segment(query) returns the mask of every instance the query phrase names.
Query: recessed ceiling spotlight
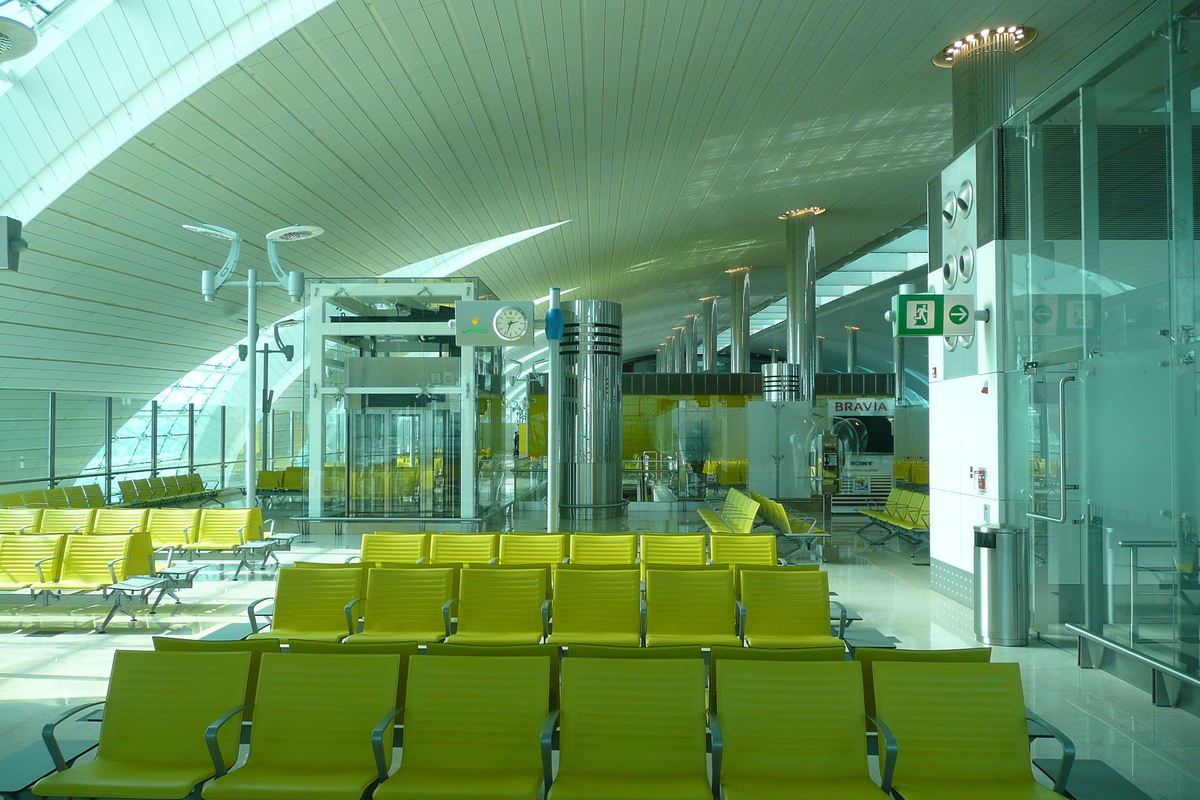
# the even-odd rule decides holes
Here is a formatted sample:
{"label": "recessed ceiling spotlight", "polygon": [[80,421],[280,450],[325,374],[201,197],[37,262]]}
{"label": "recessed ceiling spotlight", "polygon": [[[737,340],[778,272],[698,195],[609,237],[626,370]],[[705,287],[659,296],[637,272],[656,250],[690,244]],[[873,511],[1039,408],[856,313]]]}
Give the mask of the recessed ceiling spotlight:
{"label": "recessed ceiling spotlight", "polygon": [[940,67],[951,67],[957,58],[989,43],[993,43],[1001,37],[1011,37],[1015,50],[1020,50],[1032,43],[1037,36],[1036,29],[1025,26],[1000,26],[995,28],[985,28],[976,33],[972,33],[956,40],[939,51],[932,59],[933,64]]}
{"label": "recessed ceiling spotlight", "polygon": [[790,210],[778,216],[778,219],[785,220],[789,218],[806,214],[818,215],[826,212],[826,207],[812,207]]}
{"label": "recessed ceiling spotlight", "polygon": [[34,30],[10,18],[0,17],[0,62],[10,61],[23,57],[34,50],[38,42],[38,37]]}
{"label": "recessed ceiling spotlight", "polygon": [[752,266],[742,266],[734,268],[725,270],[725,273],[731,274],[750,271],[755,268]]}

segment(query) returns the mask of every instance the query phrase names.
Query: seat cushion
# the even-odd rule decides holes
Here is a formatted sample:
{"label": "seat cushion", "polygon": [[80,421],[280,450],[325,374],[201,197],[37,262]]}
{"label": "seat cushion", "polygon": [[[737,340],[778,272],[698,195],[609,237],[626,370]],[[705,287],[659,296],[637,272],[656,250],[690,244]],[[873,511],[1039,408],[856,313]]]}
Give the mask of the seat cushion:
{"label": "seat cushion", "polygon": [[497,645],[520,644],[539,644],[542,640],[541,634],[533,632],[489,632],[471,633],[455,633],[446,639],[447,643],[465,644],[493,644]]}
{"label": "seat cushion", "polygon": [[475,773],[463,770],[461,765],[451,769],[437,771],[401,768],[373,792],[373,800],[422,800],[426,798],[441,800],[536,800],[544,778],[540,773]]}
{"label": "seat cushion", "polygon": [[799,636],[751,635],[747,634],[746,640],[750,647],[769,648],[802,648],[825,647],[844,647],[842,640],[832,636]]}
{"label": "seat cushion", "polygon": [[574,773],[560,776],[552,786],[547,800],[712,800],[711,787],[706,777],[698,775],[621,775]]}
{"label": "seat cushion", "polygon": [[213,775],[212,767],[206,770],[195,768],[172,768],[146,764],[116,762],[109,759],[98,759],[79,764],[63,772],[54,773],[38,782],[33,789],[35,794],[54,797],[114,797],[138,800],[159,798],[169,800],[186,797],[197,784]]}
{"label": "seat cushion", "polygon": [[366,788],[378,778],[374,771],[327,773],[260,767],[247,764],[207,784],[202,791],[203,800],[324,800],[360,800]]}
{"label": "seat cushion", "polygon": [[342,630],[337,632],[317,631],[294,629],[276,628],[272,627],[268,631],[251,634],[246,639],[276,639],[285,644],[292,639],[338,643],[346,636],[346,631]]}
{"label": "seat cushion", "polygon": [[640,645],[641,633],[588,633],[584,632],[576,633],[566,632],[553,634],[547,639],[548,643],[560,645],[581,644],[632,646]]}
{"label": "seat cushion", "polygon": [[440,641],[445,634],[443,630],[436,631],[374,632],[366,632],[354,634],[345,639],[345,643],[378,643],[411,642],[427,643]]}
{"label": "seat cushion", "polygon": [[735,635],[710,635],[672,634],[647,634],[646,639],[647,646],[689,645],[710,646],[717,645],[736,646],[741,646],[743,642]]}
{"label": "seat cushion", "polygon": [[975,800],[1061,800],[1062,796],[1037,782],[1031,775],[1027,780],[985,782],[987,781],[941,780],[906,780],[903,785],[895,784],[895,788],[907,800],[961,800],[966,797]]}
{"label": "seat cushion", "polygon": [[886,800],[886,797],[872,780],[865,776],[857,779],[805,779],[753,777],[723,777],[722,788],[725,800]]}

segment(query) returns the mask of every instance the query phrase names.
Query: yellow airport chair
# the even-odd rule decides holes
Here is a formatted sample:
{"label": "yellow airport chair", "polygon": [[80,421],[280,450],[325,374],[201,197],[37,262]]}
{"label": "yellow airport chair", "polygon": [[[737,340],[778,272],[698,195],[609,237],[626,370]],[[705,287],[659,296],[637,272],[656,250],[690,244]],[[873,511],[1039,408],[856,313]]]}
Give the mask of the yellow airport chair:
{"label": "yellow airport chair", "polygon": [[605,534],[583,534],[577,533],[570,536],[569,564],[578,565],[632,565],[638,563],[638,537],[637,533]]}
{"label": "yellow airport chair", "polygon": [[219,509],[207,508],[201,510],[200,520],[192,541],[183,548],[195,551],[231,551],[248,542],[261,540],[263,526],[260,508],[240,509]]}
{"label": "yellow airport chair", "polygon": [[546,641],[556,645],[597,644],[606,645],[639,646],[642,636],[642,619],[639,570],[634,566],[624,569],[592,569],[565,564],[557,570],[554,580],[553,632]]}
{"label": "yellow airport chair", "polygon": [[670,798],[674,800],[712,800],[707,767],[704,663],[699,659],[645,659],[583,658],[573,656],[563,659],[559,770],[547,795],[548,800],[578,800],[598,798]]}
{"label": "yellow airport chair", "polygon": [[99,508],[106,505],[107,500],[101,487],[97,484],[86,484],[83,488],[88,507]]}
{"label": "yellow airport chair", "polygon": [[143,509],[101,508],[95,510],[92,532],[98,534],[129,534],[146,532],[148,511]]}
{"label": "yellow airport chair", "polygon": [[885,773],[882,788],[900,793],[906,800],[931,800],[952,797],[1010,800],[1056,800],[1061,795],[1035,781],[1030,761],[1027,719],[1034,719],[1058,738],[1065,754],[1054,789],[1063,792],[1074,756],[1074,745],[1058,730],[1026,710],[1018,663],[927,663],[879,661],[872,666],[877,718],[889,728],[900,749],[893,776]]}
{"label": "yellow airport chair", "polygon": [[307,478],[307,472],[306,468],[300,467],[287,467],[284,471],[281,487],[284,491],[302,491],[306,488]]}
{"label": "yellow airport chair", "polygon": [[65,487],[55,487],[44,492],[44,497],[47,508],[52,509],[65,509],[69,508],[69,502]]}
{"label": "yellow airport chair", "polygon": [[641,546],[640,557],[642,580],[646,579],[647,566],[674,565],[707,565],[707,543],[705,534],[653,534],[647,533],[641,535]]}
{"label": "yellow airport chair", "polygon": [[21,505],[28,508],[46,508],[50,506],[46,501],[46,494],[44,490],[34,490],[21,492]]}
{"label": "yellow airport chair", "polygon": [[164,636],[156,636],[152,638],[154,651],[193,653],[225,653],[229,652],[248,653],[250,657],[250,665],[243,703],[250,707],[243,712],[243,720],[248,721],[252,719],[262,655],[266,653],[280,653],[280,642],[276,639],[247,639],[231,641],[214,641]]}
{"label": "yellow airport chair", "polygon": [[738,646],[715,646],[709,649],[709,710],[716,709],[718,697],[717,686],[717,663],[722,660],[783,661],[845,661],[845,648],[840,644],[835,647],[823,647],[778,649],[750,648]]}
{"label": "yellow airport chair", "polygon": [[568,647],[568,657],[589,658],[676,658],[685,659],[690,658],[703,659],[703,649],[698,645],[663,646],[655,647],[640,647],[608,645],[576,644]]}
{"label": "yellow airport chair", "polygon": [[155,508],[146,512],[147,528],[153,547],[157,549],[166,548],[185,549],[194,541],[199,525],[201,509],[163,509]]}
{"label": "yellow airport chair", "polygon": [[281,489],[284,473],[280,471],[261,470],[257,472],[256,487],[256,491],[276,491]]}
{"label": "yellow airport chair", "polygon": [[[403,758],[400,768],[389,778],[384,771],[379,772],[380,786],[374,791],[374,800],[416,800],[477,797],[492,800],[536,800],[544,783],[548,783],[540,746],[542,730],[547,720],[550,673],[545,659],[512,657],[479,658],[427,655],[411,661],[405,713]],[[382,763],[385,753],[377,747],[377,757]]]}
{"label": "yellow airport chair", "polygon": [[47,508],[43,513],[38,526],[38,532],[44,534],[86,534],[92,532],[94,509]]}
{"label": "yellow airport chair", "polygon": [[539,568],[513,569],[466,569],[461,572],[457,631],[447,638],[448,642],[464,644],[533,644],[541,642],[547,631],[549,602],[546,598],[546,570]]}
{"label": "yellow airport chair", "polygon": [[34,592],[71,593],[92,591],[124,581],[129,564],[132,536],[113,535],[109,536],[70,535],[64,537],[66,542],[57,580],[38,581],[30,587]]}
{"label": "yellow airport chair", "polygon": [[349,629],[357,631],[358,627],[357,622],[367,610],[366,594],[369,565],[352,562],[321,562],[297,560],[291,566],[302,569],[346,570],[358,568],[359,581],[353,595],[353,605],[346,608],[346,618]]}
{"label": "yellow airport chair", "polygon": [[741,643],[737,630],[737,613],[733,571],[726,569],[699,570],[651,569],[646,572],[646,642],[648,646],[671,645],[737,645]]}
{"label": "yellow airport chair", "polygon": [[430,533],[399,533],[377,532],[372,534],[364,534],[361,541],[360,552],[361,561],[366,564],[377,565],[383,563],[406,563],[417,564],[428,560],[430,549]]}
{"label": "yellow airport chair", "polygon": [[431,566],[418,569],[370,569],[365,595],[368,610],[363,616],[363,632],[354,633],[347,638],[348,643],[365,643],[385,641],[407,641],[424,643],[439,640],[450,634],[450,621],[453,602],[453,568]]}
{"label": "yellow airport chair", "polygon": [[[742,573],[743,636],[750,646],[768,648],[843,647],[841,639],[831,635],[830,608],[827,573],[821,570],[780,570],[747,570]],[[839,604],[841,611],[839,635],[844,634],[846,610]]]}
{"label": "yellow airport chair", "polygon": [[140,505],[142,499],[133,480],[118,480],[117,483],[122,505],[129,506],[133,506]]}
{"label": "yellow airport chair", "polygon": [[35,584],[52,582],[57,578],[66,537],[57,535],[24,535],[8,534],[0,536],[0,591],[17,591],[25,589]]}
{"label": "yellow airport chair", "polygon": [[500,536],[498,561],[499,565],[548,565],[553,573],[568,555],[568,535],[541,533],[510,533]]}
{"label": "yellow airport chair", "polygon": [[248,638],[264,638],[277,639],[284,643],[294,638],[322,641],[340,641],[352,632],[347,624],[348,606],[357,598],[361,577],[361,570],[355,567],[336,569],[307,569],[292,567],[283,567],[278,572],[271,627],[266,633],[259,630],[257,607],[272,598],[263,598],[250,605],[247,612],[253,631]]}
{"label": "yellow airport chair", "polygon": [[424,647],[427,655],[483,657],[513,657],[545,659],[549,665],[550,673],[550,688],[551,707],[556,709],[559,688],[560,652],[558,647],[550,644],[492,645],[460,644],[441,642],[430,642]]}
{"label": "yellow airport chair", "polygon": [[721,744],[719,765],[714,768],[714,795],[730,800],[751,800],[820,798],[824,800],[885,800],[886,796],[872,780],[868,763],[860,666],[852,662],[751,661],[726,659],[714,664],[721,681],[721,704],[717,719]]}
{"label": "yellow airport chair", "polygon": [[[117,650],[115,654],[105,702],[80,706],[54,719],[43,733],[58,771],[36,783],[32,791],[39,796],[106,798],[183,798],[192,794],[194,787],[216,774],[210,748],[206,746],[206,729],[225,714],[239,721],[250,669],[251,655],[245,652],[174,652]],[[67,767],[53,737],[53,730],[66,719],[97,705],[105,706],[96,759]],[[237,761],[239,730],[230,725],[213,738],[212,746],[223,770]]]}
{"label": "yellow airport chair", "polygon": [[63,487],[64,492],[68,508],[89,508],[86,493],[82,485]]}
{"label": "yellow airport chair", "polygon": [[40,524],[44,508],[21,508],[6,508],[0,509],[0,534],[36,532]]}
{"label": "yellow airport chair", "polygon": [[884,662],[939,663],[986,663],[990,661],[991,648],[987,647],[932,650],[923,650],[872,648],[854,648],[854,660],[862,662],[862,670],[866,713],[870,716],[876,715],[875,706],[873,680],[873,667],[875,663]]}
{"label": "yellow airport chair", "polygon": [[[202,789],[204,800],[333,800],[337,798],[356,800],[378,779],[379,773],[390,769],[393,725],[400,661],[399,655],[360,655],[353,658],[324,654],[264,654],[247,759],[243,766],[228,772],[218,768],[217,778]],[[382,763],[377,765],[372,746],[373,736],[379,742]]]}
{"label": "yellow airport chair", "polygon": [[747,566],[771,567],[779,565],[776,535],[769,534],[711,534],[709,542],[709,561],[715,565],[727,565],[735,571],[735,591],[741,596],[740,569]]}
{"label": "yellow airport chair", "polygon": [[[295,639],[289,642],[289,653],[300,654],[364,655],[381,654],[400,656],[400,667],[395,708],[400,709],[405,708],[407,678],[410,659],[419,653],[419,644],[414,641],[383,641],[354,643],[346,642],[338,643]],[[402,712],[397,718],[398,722],[403,720]]]}
{"label": "yellow airport chair", "polygon": [[430,538],[430,564],[445,564],[496,563],[498,556],[498,546],[499,534],[491,533],[437,533]]}
{"label": "yellow airport chair", "polygon": [[14,508],[23,507],[23,503],[20,492],[14,493],[0,494],[0,508]]}
{"label": "yellow airport chair", "polygon": [[171,499],[173,496],[167,485],[164,477],[160,476],[155,476],[147,479],[152,490],[152,497],[156,500],[164,500]]}

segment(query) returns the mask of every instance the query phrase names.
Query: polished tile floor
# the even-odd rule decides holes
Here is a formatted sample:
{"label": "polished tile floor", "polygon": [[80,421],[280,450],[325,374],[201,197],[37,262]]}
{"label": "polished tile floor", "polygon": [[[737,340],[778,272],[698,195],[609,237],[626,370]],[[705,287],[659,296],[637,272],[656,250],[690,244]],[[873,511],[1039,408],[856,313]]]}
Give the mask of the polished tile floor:
{"label": "polished tile floor", "polygon": [[[274,593],[271,574],[234,582],[213,566],[188,590],[180,592],[184,604],[176,606],[168,598],[155,616],[140,615],[136,624],[118,616],[104,635],[93,632],[108,606],[55,604],[48,608],[16,604],[11,597],[0,608],[0,759],[37,740],[41,725],[64,708],[103,696],[114,649],[150,647],[152,634],[194,636],[229,622],[243,622],[247,603]],[[1200,719],[1178,709],[1153,707],[1147,694],[1104,672],[1079,670],[1073,653],[1037,641],[1026,648],[996,648],[994,659],[1021,663],[1028,706],[1064,730],[1076,742],[1080,758],[1102,759],[1158,800],[1196,800],[1200,795]],[[911,565],[906,558],[875,548],[868,551],[853,543],[851,520],[833,525],[839,558],[827,565],[831,588],[865,619],[863,623],[900,639],[904,648],[945,648],[973,645],[971,610],[928,590],[928,568]],[[319,533],[280,557],[285,563],[298,559],[340,561],[357,550],[354,538]],[[688,528],[688,516],[643,514],[630,517],[627,527],[643,531]],[[1058,756],[1054,742],[1035,743],[1036,756]],[[525,522],[534,531],[536,519]]]}

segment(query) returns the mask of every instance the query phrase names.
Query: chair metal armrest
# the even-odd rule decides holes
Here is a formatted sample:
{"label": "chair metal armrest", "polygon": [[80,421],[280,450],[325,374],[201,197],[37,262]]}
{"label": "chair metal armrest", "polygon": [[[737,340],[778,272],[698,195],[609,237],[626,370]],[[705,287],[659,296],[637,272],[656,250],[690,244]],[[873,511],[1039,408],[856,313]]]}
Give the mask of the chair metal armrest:
{"label": "chair metal armrest", "polygon": [[712,788],[714,800],[720,800],[721,792],[721,770],[723,751],[723,736],[717,712],[713,711],[709,715],[709,725],[711,733],[712,769]]}
{"label": "chair metal armrest", "polygon": [[1037,723],[1050,732],[1059,742],[1063,751],[1059,772],[1055,779],[1053,790],[1061,795],[1066,795],[1065,787],[1076,756],[1076,749],[1073,741],[1055,726],[1051,724],[1031,710],[1026,708],[1026,719]]}
{"label": "chair metal armrest", "polygon": [[422,556],[417,559],[416,564],[420,565],[421,564],[425,564],[430,562],[427,556]]}
{"label": "chair metal armrest", "polygon": [[275,534],[275,529],[277,520],[273,518],[268,520],[266,525],[264,525],[263,537],[264,539]]}
{"label": "chair metal armrest", "polygon": [[550,623],[551,599],[545,599],[541,607],[541,614],[543,629],[543,638],[549,637],[550,633]]}
{"label": "chair metal armrest", "polygon": [[640,600],[640,605],[639,609],[640,615],[640,644],[644,644],[645,642],[647,631],[647,615],[648,609],[647,602],[643,596]]}
{"label": "chair metal armrest", "polygon": [[237,531],[239,537],[239,541],[242,545],[246,544],[245,532],[249,526],[240,526]]}
{"label": "chair metal armrest", "polygon": [[207,727],[205,734],[206,745],[215,770],[215,777],[219,778],[225,775],[227,771],[217,738],[220,728],[240,713],[253,707],[254,704],[244,704],[227,712]]}
{"label": "chair metal armrest", "polygon": [[[115,564],[125,561],[133,561],[133,558],[128,556],[115,559],[107,564],[113,584],[120,582],[117,577],[115,571]],[[151,555],[151,563],[153,563],[153,559]]]}
{"label": "chair metal armrest", "polygon": [[347,635],[353,635],[358,632],[358,618],[353,609],[358,603],[363,602],[363,598],[355,598],[345,605],[344,610],[348,633]]}
{"label": "chair metal armrest", "polygon": [[84,525],[79,525],[81,526],[76,526],[73,531],[74,534],[79,534],[83,531],[86,526]]}
{"label": "chair metal armrest", "polygon": [[192,531],[195,526],[188,525],[184,527],[182,532],[185,540],[185,542],[190,542],[194,541],[194,540],[191,534]]}
{"label": "chair metal armrest", "polygon": [[376,764],[379,782],[387,781],[389,775],[389,766],[383,746],[383,739],[389,725],[393,725],[396,717],[403,713],[405,707],[399,707],[388,712],[373,729],[371,737],[371,742]]}
{"label": "chair metal armrest", "polygon": [[885,746],[883,753],[884,761],[881,765],[881,788],[884,793],[890,795],[892,791],[892,784],[898,753],[898,743],[890,729],[881,719],[874,715],[866,716],[876,726],[879,736],[883,739]]}
{"label": "chair metal armrest", "polygon": [[343,563],[347,564],[356,563],[362,563],[361,556],[348,556]]}
{"label": "chair metal armrest", "polygon": [[552,752],[554,732],[558,726],[559,710],[555,709],[550,711],[544,723],[541,734],[540,739],[544,777],[544,788],[547,795],[553,782],[553,763]]}
{"label": "chair metal armrest", "polygon": [[844,635],[847,624],[848,613],[845,605],[838,601],[833,601],[831,600],[829,605],[838,607],[839,613],[839,625],[837,638],[844,639]]}
{"label": "chair metal armrest", "polygon": [[447,637],[451,635],[451,609],[455,602],[455,598],[451,598],[443,604],[442,610],[445,632]]}
{"label": "chair metal armrest", "polygon": [[273,619],[273,614],[262,614],[258,613],[257,608],[260,604],[275,599],[270,597],[261,598],[253,602],[248,606],[247,611],[249,622],[252,628],[252,633],[257,633],[261,630],[257,621],[258,617],[262,617],[271,616]]}
{"label": "chair metal armrest", "polygon": [[569,556],[564,556],[560,562],[562,564],[569,564],[570,562]]}
{"label": "chair metal armrest", "polygon": [[[31,526],[23,526],[16,531],[20,534],[24,534],[30,532]],[[43,507],[41,506],[27,506],[30,507]]]}
{"label": "chair metal armrest", "polygon": [[57,561],[56,557],[48,557],[50,558],[40,559],[34,563],[34,567],[39,577],[39,582],[43,583],[47,582],[41,568],[42,564],[49,561]]}
{"label": "chair metal armrest", "polygon": [[95,701],[77,706],[64,712],[45,724],[42,729],[42,738],[52,759],[56,771],[61,772],[67,770],[68,766],[55,737],[55,729],[59,725],[78,713],[93,707],[104,705],[106,701]]}
{"label": "chair metal armrest", "polygon": [[747,612],[746,608],[741,600],[737,598],[736,602],[736,618],[735,633],[739,638],[744,640],[745,632],[745,625]]}
{"label": "chair metal armrest", "polygon": [[498,564],[498,557],[491,557],[487,563],[490,565],[493,565]]}

